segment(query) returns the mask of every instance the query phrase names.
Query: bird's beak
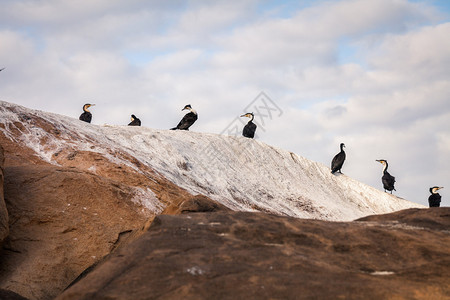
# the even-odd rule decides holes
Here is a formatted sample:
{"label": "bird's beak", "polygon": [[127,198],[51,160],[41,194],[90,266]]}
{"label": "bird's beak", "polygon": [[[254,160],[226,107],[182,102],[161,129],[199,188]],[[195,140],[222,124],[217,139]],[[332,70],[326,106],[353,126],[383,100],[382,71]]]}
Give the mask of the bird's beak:
{"label": "bird's beak", "polygon": [[90,106],[95,106],[95,104],[91,104]]}
{"label": "bird's beak", "polygon": [[443,189],[445,187],[439,187],[439,189]]}
{"label": "bird's beak", "polygon": [[381,163],[381,161],[380,160],[376,160],[376,161]]}
{"label": "bird's beak", "polygon": [[245,115],[241,115],[240,117],[245,117],[247,115],[243,114]]}

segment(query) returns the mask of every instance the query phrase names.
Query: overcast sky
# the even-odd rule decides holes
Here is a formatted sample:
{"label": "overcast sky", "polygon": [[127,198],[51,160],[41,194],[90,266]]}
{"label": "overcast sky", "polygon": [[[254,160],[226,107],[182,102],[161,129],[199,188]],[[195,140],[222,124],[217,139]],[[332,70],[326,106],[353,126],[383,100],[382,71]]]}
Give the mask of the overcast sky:
{"label": "overcast sky", "polygon": [[[339,143],[346,143],[347,160],[342,170],[345,174],[382,190],[381,177],[382,166],[374,159],[388,159],[390,173],[397,178],[395,195],[426,205],[430,186],[445,186],[441,193],[445,207],[450,204],[450,0],[402,0],[268,1],[244,0],[236,1],[60,0],[2,0],[0,24],[0,68],[7,68],[0,73],[0,100],[78,118],[84,103],[96,103],[92,110],[94,124],[128,124],[131,113],[137,115],[146,127],[165,129],[175,126],[184,114],[181,110],[188,103],[199,112],[199,120],[191,127],[191,131],[221,133],[247,108],[260,115],[257,139],[327,165],[339,150]],[[277,106],[278,111],[268,111],[261,107],[261,101]],[[262,91],[270,99],[253,102]]]}

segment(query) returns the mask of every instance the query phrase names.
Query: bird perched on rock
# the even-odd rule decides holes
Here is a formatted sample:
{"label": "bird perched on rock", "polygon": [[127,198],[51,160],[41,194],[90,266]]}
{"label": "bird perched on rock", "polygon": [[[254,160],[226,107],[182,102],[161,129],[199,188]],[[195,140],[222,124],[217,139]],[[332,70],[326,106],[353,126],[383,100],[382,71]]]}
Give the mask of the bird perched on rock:
{"label": "bird perched on rock", "polygon": [[431,194],[428,199],[429,205],[429,207],[440,207],[441,197],[441,195],[437,192],[438,190],[443,188],[444,187],[433,186],[435,187],[431,187],[429,190]]}
{"label": "bird perched on rock", "polygon": [[257,125],[253,123],[254,118],[254,114],[252,113],[247,113],[239,117],[246,117],[250,118],[249,122],[244,126],[243,131],[243,136],[249,138],[254,138],[255,133],[257,126]]}
{"label": "bird perched on rock", "polygon": [[340,152],[334,156],[333,160],[332,158],[331,169],[331,173],[333,174],[336,172],[338,172],[342,174],[341,169],[346,158],[346,154],[343,149],[346,146],[344,145],[346,144],[342,143],[340,145]]}
{"label": "bird perched on rock", "polygon": [[379,162],[383,165],[383,173],[382,180],[383,186],[386,193],[386,190],[391,192],[392,195],[392,190],[396,191],[394,185],[396,181],[395,182],[395,177],[389,174],[387,170],[388,168],[388,163],[386,160],[382,159],[378,160],[375,160]]}
{"label": "bird perched on rock", "polygon": [[198,119],[198,115],[196,111],[193,109],[192,108],[190,104],[188,104],[181,110],[189,110],[190,112],[185,115],[176,127],[170,129],[173,130],[189,130],[189,127]]}
{"label": "bird perched on rock", "polygon": [[127,125],[130,126],[141,126],[141,122],[139,118],[137,118],[133,113],[131,116],[131,122]]}
{"label": "bird perched on rock", "polygon": [[85,104],[83,107],[83,113],[80,115],[79,120],[80,120],[90,123],[92,119],[92,115],[88,108],[92,106],[95,106],[95,104]]}

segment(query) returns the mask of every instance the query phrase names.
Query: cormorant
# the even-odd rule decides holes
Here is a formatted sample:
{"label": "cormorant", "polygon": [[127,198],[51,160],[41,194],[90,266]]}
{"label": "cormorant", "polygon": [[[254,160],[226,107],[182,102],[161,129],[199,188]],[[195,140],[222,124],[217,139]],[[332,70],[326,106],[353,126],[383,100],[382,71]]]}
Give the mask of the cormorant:
{"label": "cormorant", "polygon": [[338,172],[342,174],[341,169],[346,158],[346,155],[343,149],[345,146],[344,142],[343,144],[342,142],[340,145],[340,152],[334,156],[334,157],[331,164],[331,173],[333,174],[338,171]]}
{"label": "cormorant", "polygon": [[196,111],[193,109],[192,108],[190,104],[188,104],[181,110],[189,110],[190,112],[185,115],[176,127],[170,129],[173,130],[189,130],[189,127],[198,119],[198,115]]}
{"label": "cormorant", "polygon": [[429,207],[440,207],[441,197],[441,195],[437,192],[438,190],[444,188],[435,186],[433,188],[432,186],[429,190],[431,194],[428,199],[429,205]]}
{"label": "cormorant", "polygon": [[130,126],[141,126],[141,122],[139,118],[137,118],[133,113],[131,116],[131,122],[127,125]]}
{"label": "cormorant", "polygon": [[391,175],[387,172],[388,167],[388,163],[386,160],[380,159],[382,160],[375,160],[383,164],[383,173],[382,180],[383,186],[386,193],[386,190],[391,192],[392,195],[392,190],[396,191],[394,185],[395,181],[395,177]]}
{"label": "cormorant", "polygon": [[246,117],[251,118],[249,122],[244,126],[243,131],[243,136],[249,138],[254,138],[255,133],[257,126],[257,125],[253,123],[254,118],[254,114],[252,113],[247,113],[239,117]]}
{"label": "cormorant", "polygon": [[83,106],[83,110],[84,112],[80,115],[79,120],[81,120],[90,123],[92,119],[92,115],[88,108],[92,106],[95,106],[95,104],[86,104]]}

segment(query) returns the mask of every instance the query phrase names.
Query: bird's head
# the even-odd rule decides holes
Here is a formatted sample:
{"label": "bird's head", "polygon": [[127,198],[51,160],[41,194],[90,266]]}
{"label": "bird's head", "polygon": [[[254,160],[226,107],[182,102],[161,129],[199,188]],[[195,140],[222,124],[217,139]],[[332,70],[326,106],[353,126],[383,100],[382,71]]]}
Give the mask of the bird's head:
{"label": "bird's head", "polygon": [[435,187],[432,187],[429,189],[432,194],[438,193],[437,192],[438,190],[443,189],[443,187],[433,186]]}
{"label": "bird's head", "polygon": [[343,143],[341,143],[340,146],[341,149],[345,147],[345,144]]}
{"label": "bird's head", "polygon": [[253,118],[254,116],[254,114],[252,113],[247,113],[245,114],[240,116],[240,117],[244,117]]}
{"label": "bird's head", "polygon": [[381,160],[375,160],[385,166],[387,165],[387,161],[383,159],[379,159]]}
{"label": "bird's head", "polygon": [[192,110],[192,108],[190,104],[186,105],[185,106],[182,110],[182,111],[185,110]]}
{"label": "bird's head", "polygon": [[133,121],[137,118],[136,117],[133,113],[131,116],[131,120]]}
{"label": "bird's head", "polygon": [[88,103],[84,105],[83,108],[84,111],[88,111],[88,108],[92,107],[90,106],[95,106],[95,104],[90,104]]}

